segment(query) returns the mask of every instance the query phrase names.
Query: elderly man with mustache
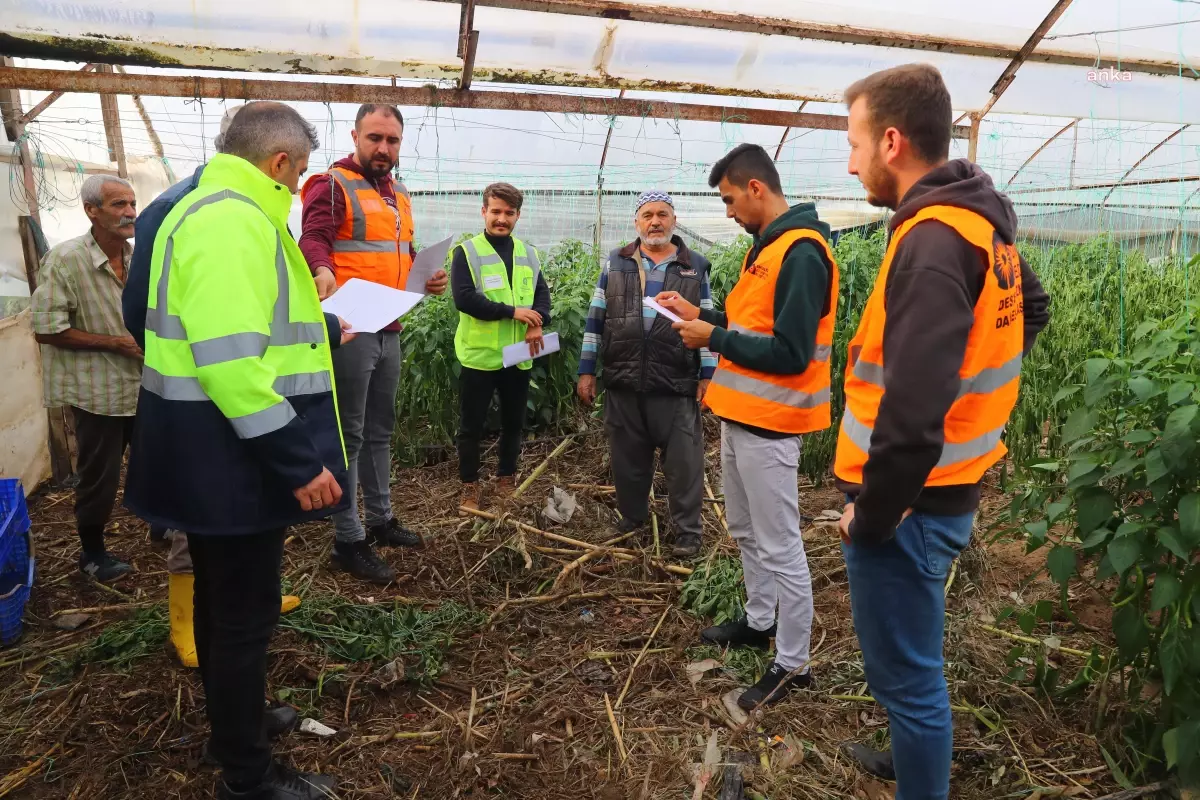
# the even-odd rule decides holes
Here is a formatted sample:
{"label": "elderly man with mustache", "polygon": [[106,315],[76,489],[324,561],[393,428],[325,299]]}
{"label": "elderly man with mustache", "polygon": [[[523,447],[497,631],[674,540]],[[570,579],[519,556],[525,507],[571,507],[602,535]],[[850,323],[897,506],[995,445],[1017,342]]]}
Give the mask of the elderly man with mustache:
{"label": "elderly man with mustache", "polygon": [[56,245],[42,261],[39,284],[31,300],[33,329],[42,351],[44,398],[46,407],[68,406],[72,409],[78,450],[75,513],[81,545],[80,568],[87,576],[106,583],[127,574],[132,568],[105,551],[104,535],[118,492],[123,455],[130,441],[140,385],[143,351],[125,328],[122,318],[121,298],[132,248],[137,202],[130,182],[110,175],[89,176],[80,189],[83,209],[91,223],[89,232]]}
{"label": "elderly man with mustache", "polygon": [[639,196],[633,217],[638,236],[631,244],[613,251],[600,275],[590,308],[580,362],[577,392],[582,401],[591,406],[597,395],[597,361],[601,362],[605,392],[605,423],[610,445],[612,470],[621,519],[617,529],[625,534],[642,528],[647,521],[656,450],[661,450],[675,540],[672,555],[687,559],[700,551],[703,468],[703,439],[699,406],[716,366],[716,359],[707,349],[689,350],[669,320],[643,304],[643,299],[672,291],[700,308],[712,309],[708,261],[675,236],[676,218],[672,196],[663,191],[647,191]]}

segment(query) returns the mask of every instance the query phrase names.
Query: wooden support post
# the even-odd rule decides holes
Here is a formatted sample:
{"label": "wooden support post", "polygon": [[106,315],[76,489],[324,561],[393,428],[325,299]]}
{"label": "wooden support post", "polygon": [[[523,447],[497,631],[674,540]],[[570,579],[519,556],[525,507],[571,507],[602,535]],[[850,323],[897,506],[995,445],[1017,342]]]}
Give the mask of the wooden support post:
{"label": "wooden support post", "polygon": [[970,114],[971,121],[970,132],[968,143],[968,159],[972,162],[976,162],[977,151],[981,120],[983,118],[978,114]]}
{"label": "wooden support post", "polygon": [[[118,96],[114,94],[101,94],[100,99],[102,115],[109,154],[109,160],[116,162],[119,176],[128,179],[128,171],[121,127],[118,104]],[[112,73],[114,68],[110,65],[100,65],[98,71]]]}
{"label": "wooden support post", "polygon": [[[24,137],[25,125],[20,120],[22,115],[20,93],[17,89],[0,90],[0,117],[2,117],[5,131],[9,140],[18,143],[18,149],[21,165],[23,182],[26,198],[26,211],[40,225],[40,215],[38,206],[36,184],[31,153],[27,142]],[[0,57],[0,66],[13,68],[14,62],[10,57]],[[31,283],[29,288],[31,295],[36,284]]]}
{"label": "wooden support post", "polygon": [[473,28],[475,0],[462,0],[462,6],[460,20],[458,55],[463,60],[463,68],[459,83],[459,90],[468,90],[471,86],[479,32]]}

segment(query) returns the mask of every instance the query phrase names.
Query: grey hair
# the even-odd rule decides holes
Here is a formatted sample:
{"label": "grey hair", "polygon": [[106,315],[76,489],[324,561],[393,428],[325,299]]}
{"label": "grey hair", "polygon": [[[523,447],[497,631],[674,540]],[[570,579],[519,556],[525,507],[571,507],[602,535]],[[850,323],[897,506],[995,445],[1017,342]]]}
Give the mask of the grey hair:
{"label": "grey hair", "polygon": [[108,175],[90,175],[83,183],[81,187],[81,199],[82,203],[100,207],[103,201],[103,186],[110,184],[118,184],[132,191],[133,187],[129,181],[119,177]]}
{"label": "grey hair", "polygon": [[224,147],[225,137],[229,127],[237,113],[244,107],[244,103],[227,108],[221,119],[219,132],[213,142],[215,150],[219,153],[225,152]]}
{"label": "grey hair", "polygon": [[221,151],[242,158],[257,165],[282,151],[294,160],[305,157],[320,145],[315,127],[303,119],[297,111],[282,103],[267,101],[256,101],[244,105],[237,112],[224,135]]}

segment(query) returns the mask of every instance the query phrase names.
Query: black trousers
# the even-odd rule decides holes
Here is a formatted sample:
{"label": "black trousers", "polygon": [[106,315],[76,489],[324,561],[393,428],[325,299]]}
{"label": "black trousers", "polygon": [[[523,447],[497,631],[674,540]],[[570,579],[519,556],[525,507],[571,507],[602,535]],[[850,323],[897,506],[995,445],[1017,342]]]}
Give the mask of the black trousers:
{"label": "black trousers", "polygon": [[465,484],[478,481],[480,465],[480,444],[493,396],[499,394],[501,425],[498,476],[511,476],[516,472],[527,403],[530,373],[515,366],[493,371],[479,370],[463,367],[460,376],[460,403],[461,415],[458,447],[460,478]]}
{"label": "black trousers", "polygon": [[224,782],[235,790],[246,790],[257,786],[271,766],[271,752],[263,722],[268,645],[280,615],[281,571],[284,529],[246,535],[187,535],[194,568],[194,627],[199,665],[206,696],[207,712],[211,726],[210,755],[221,765]]}
{"label": "black trousers", "polygon": [[98,415],[72,406],[77,448],[77,466],[78,484],[75,491],[75,514],[79,533],[85,553],[100,554],[104,552],[103,531],[111,516],[119,488],[124,453],[131,439],[134,417]]}

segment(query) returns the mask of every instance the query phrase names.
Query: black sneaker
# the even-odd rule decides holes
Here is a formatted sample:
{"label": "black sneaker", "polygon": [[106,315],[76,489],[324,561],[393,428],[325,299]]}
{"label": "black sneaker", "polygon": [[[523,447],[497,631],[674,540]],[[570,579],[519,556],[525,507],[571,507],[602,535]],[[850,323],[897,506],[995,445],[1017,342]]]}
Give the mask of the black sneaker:
{"label": "black sneaker", "polygon": [[169,544],[167,537],[168,528],[164,526],[155,526],[151,525],[149,531],[149,535],[151,544],[156,545],[165,545]]}
{"label": "black sneaker", "polygon": [[811,688],[813,680],[810,671],[788,677],[789,671],[779,666],[773,661],[758,682],[744,691],[737,701],[739,707],[746,711],[750,711],[761,705],[771,705],[784,699],[791,690]]}
{"label": "black sneaker", "polygon": [[245,790],[234,790],[222,781],[218,795],[221,800],[318,800],[335,797],[334,791],[336,783],[332,777],[297,771],[276,762],[258,786]]}
{"label": "black sneaker", "polygon": [[671,555],[676,558],[692,558],[699,554],[702,543],[701,536],[696,534],[680,534],[676,536]]}
{"label": "black sneaker", "polygon": [[131,572],[133,568],[128,564],[123,562],[106,553],[98,555],[90,555],[86,553],[80,556],[79,565],[82,572],[94,580],[104,583],[111,582]]}
{"label": "black sneaker", "polygon": [[335,568],[349,573],[357,578],[381,585],[392,583],[396,577],[394,570],[376,554],[369,543],[365,540],[351,543],[335,542],[332,553],[331,562]]}
{"label": "black sneaker", "polygon": [[[263,720],[263,727],[269,740],[275,740],[294,729],[299,721],[299,715],[295,710],[286,706],[265,709]],[[210,743],[206,741],[201,754],[201,763],[210,766],[218,766],[217,762],[210,753]]]}
{"label": "black sneaker", "polygon": [[367,541],[377,547],[393,547],[424,548],[424,539],[417,533],[400,525],[396,519],[392,518],[382,525],[371,526],[367,528]]}
{"label": "black sneaker", "polygon": [[891,751],[879,751],[859,743],[844,743],[840,748],[842,753],[869,774],[887,781],[892,781],[896,779]]}
{"label": "black sneaker", "polygon": [[752,647],[764,650],[769,649],[770,639],[776,635],[776,625],[765,631],[759,631],[749,626],[748,620],[744,617],[737,620],[704,629],[700,635],[703,642],[724,647]]}

